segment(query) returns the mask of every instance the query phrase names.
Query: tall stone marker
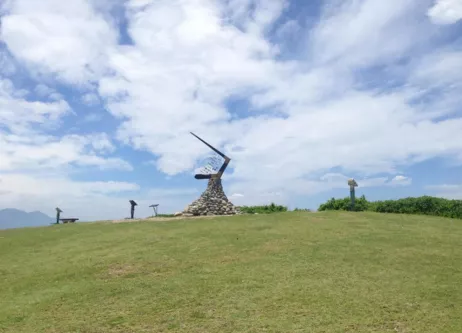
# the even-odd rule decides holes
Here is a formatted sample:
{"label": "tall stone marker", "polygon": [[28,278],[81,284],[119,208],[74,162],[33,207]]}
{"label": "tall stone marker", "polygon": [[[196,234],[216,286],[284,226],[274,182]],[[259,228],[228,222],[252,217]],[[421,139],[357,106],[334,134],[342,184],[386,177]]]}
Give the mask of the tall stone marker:
{"label": "tall stone marker", "polygon": [[203,215],[233,215],[238,213],[238,211],[228,199],[224,192],[222,185],[221,178],[231,159],[199,137],[191,132],[191,134],[207,146],[219,156],[221,157],[222,163],[218,170],[220,157],[211,158],[213,160],[199,172],[194,177],[199,180],[208,179],[208,184],[206,190],[201,194],[200,198],[196,200],[185,208],[182,215],[192,215],[196,216]]}
{"label": "tall stone marker", "polygon": [[357,182],[353,179],[349,179],[348,182],[348,184],[350,188],[350,197],[351,203],[350,210],[353,211],[355,210],[355,187],[359,186],[358,185]]}

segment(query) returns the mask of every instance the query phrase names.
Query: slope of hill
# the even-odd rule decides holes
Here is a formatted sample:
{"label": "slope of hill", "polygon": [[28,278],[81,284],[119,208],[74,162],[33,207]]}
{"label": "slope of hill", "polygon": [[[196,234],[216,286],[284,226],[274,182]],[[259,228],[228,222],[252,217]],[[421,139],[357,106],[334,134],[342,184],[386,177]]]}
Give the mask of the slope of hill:
{"label": "slope of hill", "polygon": [[30,213],[16,209],[9,208],[0,210],[0,229],[17,228],[36,226],[43,226],[48,225],[55,220],[43,213],[38,211],[30,212]]}
{"label": "slope of hill", "polygon": [[163,222],[103,223],[86,223],[0,231],[0,275],[4,288],[0,288],[0,331],[5,333],[64,332],[224,332],[392,332],[459,333],[462,326],[462,221],[434,217],[369,213],[323,212],[319,213],[291,212],[271,215],[256,215]]}

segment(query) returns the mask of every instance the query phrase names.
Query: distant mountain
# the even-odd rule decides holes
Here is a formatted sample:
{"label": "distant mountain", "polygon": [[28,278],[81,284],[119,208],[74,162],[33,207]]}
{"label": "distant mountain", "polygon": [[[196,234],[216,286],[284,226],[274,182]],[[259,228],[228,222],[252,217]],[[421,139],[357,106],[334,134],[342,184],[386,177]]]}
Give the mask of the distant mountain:
{"label": "distant mountain", "polygon": [[16,209],[9,208],[7,209],[0,210],[0,229],[19,228],[23,227],[42,226],[48,225],[56,220],[39,211],[30,212],[30,213]]}

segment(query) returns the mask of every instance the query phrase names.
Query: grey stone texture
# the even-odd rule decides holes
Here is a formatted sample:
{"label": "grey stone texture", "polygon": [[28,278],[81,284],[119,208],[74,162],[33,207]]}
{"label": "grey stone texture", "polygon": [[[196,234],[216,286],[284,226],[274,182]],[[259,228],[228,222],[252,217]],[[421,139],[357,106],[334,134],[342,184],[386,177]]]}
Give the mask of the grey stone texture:
{"label": "grey stone texture", "polygon": [[234,215],[240,213],[238,209],[229,201],[223,190],[221,179],[209,179],[208,183],[207,188],[202,194],[199,199],[196,200],[188,206],[186,208],[183,212],[183,216],[187,216],[191,214],[194,216],[207,215]]}

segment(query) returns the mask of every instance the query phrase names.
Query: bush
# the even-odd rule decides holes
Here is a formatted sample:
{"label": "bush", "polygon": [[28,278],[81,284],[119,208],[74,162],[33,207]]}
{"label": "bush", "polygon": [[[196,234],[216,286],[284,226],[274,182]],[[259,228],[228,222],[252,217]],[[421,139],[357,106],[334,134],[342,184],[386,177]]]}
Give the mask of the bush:
{"label": "bush", "polygon": [[294,212],[311,212],[311,211],[310,209],[302,208],[296,208],[295,207]]}
{"label": "bush", "polygon": [[[363,196],[356,200],[355,211],[370,211],[382,213],[415,214],[429,215],[456,218],[462,218],[462,200],[451,200],[440,198],[425,196],[415,198],[411,197],[395,200],[390,200],[371,202],[367,201],[365,197]],[[319,206],[319,211],[332,210],[350,210],[350,198],[338,199],[331,198],[328,202]]]}
{"label": "bush", "polygon": [[[351,209],[351,201],[349,197],[341,199],[339,199],[332,198],[326,203],[321,205],[318,209],[318,211],[334,210],[339,210],[350,211]],[[355,200],[355,207],[354,211],[364,211],[368,210],[369,204],[364,195]]]}
{"label": "bush", "polygon": [[260,206],[243,206],[239,207],[240,211],[244,213],[251,214],[256,214],[254,213],[262,214],[266,214],[282,212],[287,212],[287,209],[288,210],[286,206],[278,205],[271,203],[270,205]]}
{"label": "bush", "polygon": [[377,201],[371,207],[371,211],[387,213],[418,214],[430,215],[454,218],[462,218],[462,200],[451,200],[426,196],[416,198],[407,198],[396,200]]}

